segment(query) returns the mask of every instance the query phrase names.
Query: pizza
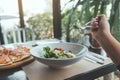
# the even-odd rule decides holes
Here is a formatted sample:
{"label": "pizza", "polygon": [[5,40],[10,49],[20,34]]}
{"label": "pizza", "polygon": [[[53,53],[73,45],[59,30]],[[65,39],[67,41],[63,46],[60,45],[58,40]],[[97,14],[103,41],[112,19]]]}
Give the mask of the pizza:
{"label": "pizza", "polygon": [[5,47],[0,49],[0,66],[8,65],[22,60],[30,56],[30,54],[31,56],[30,49],[24,46],[20,45],[14,48],[15,49],[5,48]]}

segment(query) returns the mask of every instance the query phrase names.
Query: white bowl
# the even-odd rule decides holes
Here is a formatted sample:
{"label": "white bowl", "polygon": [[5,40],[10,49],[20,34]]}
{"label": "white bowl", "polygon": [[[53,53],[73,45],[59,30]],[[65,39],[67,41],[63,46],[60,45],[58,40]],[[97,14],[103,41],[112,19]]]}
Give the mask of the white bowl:
{"label": "white bowl", "polygon": [[[44,44],[41,44],[31,49],[31,53],[35,58],[36,59],[40,62],[49,66],[53,68],[63,68],[73,64],[77,62],[83,58],[86,54],[88,50],[85,46],[79,44],[73,43],[48,43]],[[66,50],[64,51],[70,51],[68,50],[73,51],[71,52],[77,56],[73,58],[60,59],[46,58],[45,59],[44,54],[43,47],[45,47],[48,46],[52,49],[57,48],[62,48]]]}

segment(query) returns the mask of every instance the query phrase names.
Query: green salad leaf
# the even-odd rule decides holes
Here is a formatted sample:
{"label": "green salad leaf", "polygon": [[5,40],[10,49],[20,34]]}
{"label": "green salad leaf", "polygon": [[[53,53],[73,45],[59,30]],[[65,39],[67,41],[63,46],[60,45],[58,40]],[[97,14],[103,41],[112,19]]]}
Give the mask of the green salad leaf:
{"label": "green salad leaf", "polygon": [[56,48],[52,50],[51,49],[48,45],[47,47],[44,47],[43,49],[45,52],[44,57],[47,58],[52,58],[61,59],[72,58],[76,56],[69,50],[67,53],[63,48]]}

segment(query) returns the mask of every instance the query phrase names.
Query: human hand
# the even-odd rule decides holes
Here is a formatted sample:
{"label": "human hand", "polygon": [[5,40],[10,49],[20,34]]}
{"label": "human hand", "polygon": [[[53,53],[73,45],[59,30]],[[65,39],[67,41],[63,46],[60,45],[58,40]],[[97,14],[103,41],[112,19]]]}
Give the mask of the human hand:
{"label": "human hand", "polygon": [[94,21],[93,20],[91,27],[92,25],[91,30],[92,37],[96,39],[96,40],[103,37],[102,36],[102,35],[109,34],[110,34],[110,27],[108,22],[104,14],[97,16]]}

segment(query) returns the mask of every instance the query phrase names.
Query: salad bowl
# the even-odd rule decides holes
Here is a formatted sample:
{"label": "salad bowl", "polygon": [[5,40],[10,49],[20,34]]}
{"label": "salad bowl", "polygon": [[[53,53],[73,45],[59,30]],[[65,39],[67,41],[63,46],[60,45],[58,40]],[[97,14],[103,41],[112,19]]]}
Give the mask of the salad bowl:
{"label": "salad bowl", "polygon": [[[84,45],[73,43],[69,43],[65,42],[67,43],[51,43],[41,44],[35,47],[30,50],[31,54],[35,57],[35,59],[44,64],[50,66],[48,67],[57,68],[64,68],[69,66],[79,61],[85,56],[88,51],[87,47],[84,46]],[[69,51],[73,53],[71,54],[75,56],[73,57],[69,57],[71,58],[65,57],[59,58],[59,55],[57,58],[55,57],[56,58],[52,57],[46,57],[45,54],[46,53],[44,49],[45,47],[49,47],[52,51],[53,50],[56,48],[61,48],[65,50],[63,51],[69,52]]]}

